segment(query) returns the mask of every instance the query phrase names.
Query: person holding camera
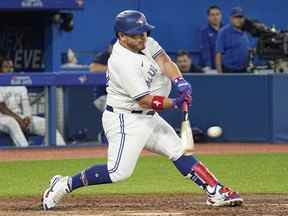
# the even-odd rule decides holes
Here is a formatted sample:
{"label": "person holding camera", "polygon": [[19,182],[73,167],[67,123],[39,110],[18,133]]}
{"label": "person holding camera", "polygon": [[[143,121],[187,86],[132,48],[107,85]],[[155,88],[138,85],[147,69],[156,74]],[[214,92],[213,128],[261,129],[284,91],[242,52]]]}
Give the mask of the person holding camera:
{"label": "person holding camera", "polygon": [[249,58],[250,43],[248,35],[246,31],[243,31],[243,27],[245,22],[244,12],[242,8],[236,7],[232,9],[230,17],[230,24],[226,25],[219,31],[216,42],[216,53],[215,62],[216,68],[219,73],[240,73],[247,72],[247,69]]}

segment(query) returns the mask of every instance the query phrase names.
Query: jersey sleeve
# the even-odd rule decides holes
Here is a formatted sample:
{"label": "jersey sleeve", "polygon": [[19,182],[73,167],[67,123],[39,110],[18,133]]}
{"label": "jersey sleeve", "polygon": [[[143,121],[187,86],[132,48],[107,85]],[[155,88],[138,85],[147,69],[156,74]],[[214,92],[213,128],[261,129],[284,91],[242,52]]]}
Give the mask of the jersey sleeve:
{"label": "jersey sleeve", "polygon": [[147,51],[152,57],[154,59],[162,53],[164,52],[163,48],[160,46],[158,42],[151,37],[148,37],[146,44],[146,47]]}
{"label": "jersey sleeve", "polygon": [[133,100],[137,100],[143,96],[150,94],[150,91],[143,76],[142,69],[142,63],[140,57],[139,59],[135,59],[136,61],[132,63],[132,61],[128,64],[124,62],[119,62],[116,66],[117,73],[121,81],[122,87]]}

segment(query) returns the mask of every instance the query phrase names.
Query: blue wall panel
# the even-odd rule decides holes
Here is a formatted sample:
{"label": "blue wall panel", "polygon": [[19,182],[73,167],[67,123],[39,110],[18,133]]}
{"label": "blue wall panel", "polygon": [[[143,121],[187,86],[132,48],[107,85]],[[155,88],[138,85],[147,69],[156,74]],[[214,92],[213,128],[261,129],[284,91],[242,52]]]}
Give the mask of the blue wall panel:
{"label": "blue wall panel", "polygon": [[274,24],[280,28],[287,28],[287,23],[288,15],[286,11],[288,2],[283,0],[266,1],[258,0],[233,0],[229,1],[225,0],[176,0],[123,0],[119,1],[113,0],[87,0],[84,11],[75,12],[75,30],[71,33],[63,35],[62,51],[66,50],[70,47],[76,50],[94,50],[98,51],[104,48],[109,42],[113,34],[113,24],[114,16],[121,11],[127,9],[141,9],[147,16],[150,22],[157,27],[153,36],[159,40],[165,49],[169,52],[175,52],[182,47],[192,51],[199,49],[199,39],[198,32],[201,27],[206,24],[206,10],[209,5],[213,4],[217,4],[223,9],[224,17],[224,22],[227,23],[230,11],[233,6],[242,6],[247,12],[248,16],[257,18],[265,22],[270,25]]}
{"label": "blue wall panel", "polygon": [[100,50],[105,48],[114,35],[112,23],[114,22],[114,18],[117,14],[123,10],[128,9],[137,9],[138,3],[136,0],[123,0],[119,1],[113,0],[87,0],[83,11],[79,11],[75,12],[75,16],[74,20],[75,24],[75,30],[71,33],[63,33],[62,51],[66,51],[69,47],[75,50]]}
{"label": "blue wall panel", "polygon": [[94,98],[93,91],[93,87],[67,87],[64,92],[65,96],[65,103],[64,108],[65,112],[64,116],[65,120],[65,134],[66,138],[70,138],[75,135],[81,130],[87,130],[87,139],[92,140],[96,140],[98,134],[102,129],[102,120],[101,122],[102,114],[94,107],[93,102]]}
{"label": "blue wall panel", "polygon": [[[218,76],[213,75],[209,76],[197,75],[185,75],[186,79],[192,83],[193,91],[193,100],[191,110],[190,110],[192,126],[195,126],[205,130],[209,127],[215,125],[222,126],[224,133],[220,140],[223,141],[252,141],[254,142],[267,141],[272,139],[271,125],[270,104],[271,99],[269,95],[269,76],[253,76],[232,75]],[[174,126],[179,127],[181,122],[180,113],[165,112],[163,116]]]}
{"label": "blue wall panel", "polygon": [[269,91],[268,86],[268,76],[240,76],[205,76],[195,76],[190,78],[193,87],[194,97],[193,105],[191,110],[192,120],[194,123],[202,128],[207,128],[207,126],[219,125],[224,129],[223,140],[230,141],[236,140],[241,141],[263,141],[271,139],[270,129],[269,106],[269,97],[267,97]]}
{"label": "blue wall panel", "polygon": [[[222,127],[224,131],[223,136],[217,141],[240,141],[267,142],[283,140],[287,142],[288,126],[288,121],[286,121],[288,112],[288,102],[286,99],[288,76],[283,76],[263,75],[185,75],[186,79],[193,84],[193,102],[190,111],[192,125],[200,128],[204,130],[213,125],[218,125]],[[93,107],[93,96],[91,88],[73,87],[66,90],[66,127],[68,136],[70,136],[80,129],[87,128],[89,138],[95,139],[101,128],[101,114]],[[161,114],[174,128],[179,128],[181,121],[181,111],[168,111]]]}
{"label": "blue wall panel", "polygon": [[271,102],[273,106],[272,108],[273,110],[273,126],[274,136],[273,138],[275,142],[282,143],[287,143],[288,141],[288,101],[287,97],[288,87],[288,76],[286,75],[276,75],[278,76],[273,76],[272,91],[273,89],[272,96],[273,98]]}

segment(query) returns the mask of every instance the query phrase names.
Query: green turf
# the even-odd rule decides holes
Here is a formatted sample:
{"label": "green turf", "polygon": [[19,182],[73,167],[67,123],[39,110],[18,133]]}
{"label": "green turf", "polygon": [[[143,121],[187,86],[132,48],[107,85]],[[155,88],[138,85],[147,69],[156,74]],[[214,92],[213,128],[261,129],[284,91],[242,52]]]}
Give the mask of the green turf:
{"label": "green turf", "polygon": [[[288,154],[257,154],[255,155],[236,155],[214,156],[201,156],[200,159],[209,166],[210,170],[214,172],[222,182],[241,192],[270,193],[288,193],[287,185],[288,173]],[[8,196],[37,195],[41,193],[46,186],[50,177],[55,174],[70,175],[91,165],[97,163],[104,162],[104,159],[83,159],[79,160],[36,161],[0,162],[0,196]],[[188,180],[183,179],[171,162],[162,157],[156,156],[147,156],[141,158],[132,177],[127,181],[111,185],[104,185],[85,188],[77,191],[76,193],[86,194],[97,193],[148,193],[152,192],[161,193],[192,192],[199,192],[201,191]]]}

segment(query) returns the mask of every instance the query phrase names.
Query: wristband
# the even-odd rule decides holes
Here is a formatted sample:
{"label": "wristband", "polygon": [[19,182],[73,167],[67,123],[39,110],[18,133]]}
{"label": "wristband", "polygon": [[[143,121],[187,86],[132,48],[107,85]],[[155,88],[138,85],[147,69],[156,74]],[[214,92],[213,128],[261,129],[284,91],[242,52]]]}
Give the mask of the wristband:
{"label": "wristband", "polygon": [[158,111],[162,111],[164,108],[164,101],[165,97],[161,96],[154,96],[152,99],[152,103],[151,105],[154,110]]}

